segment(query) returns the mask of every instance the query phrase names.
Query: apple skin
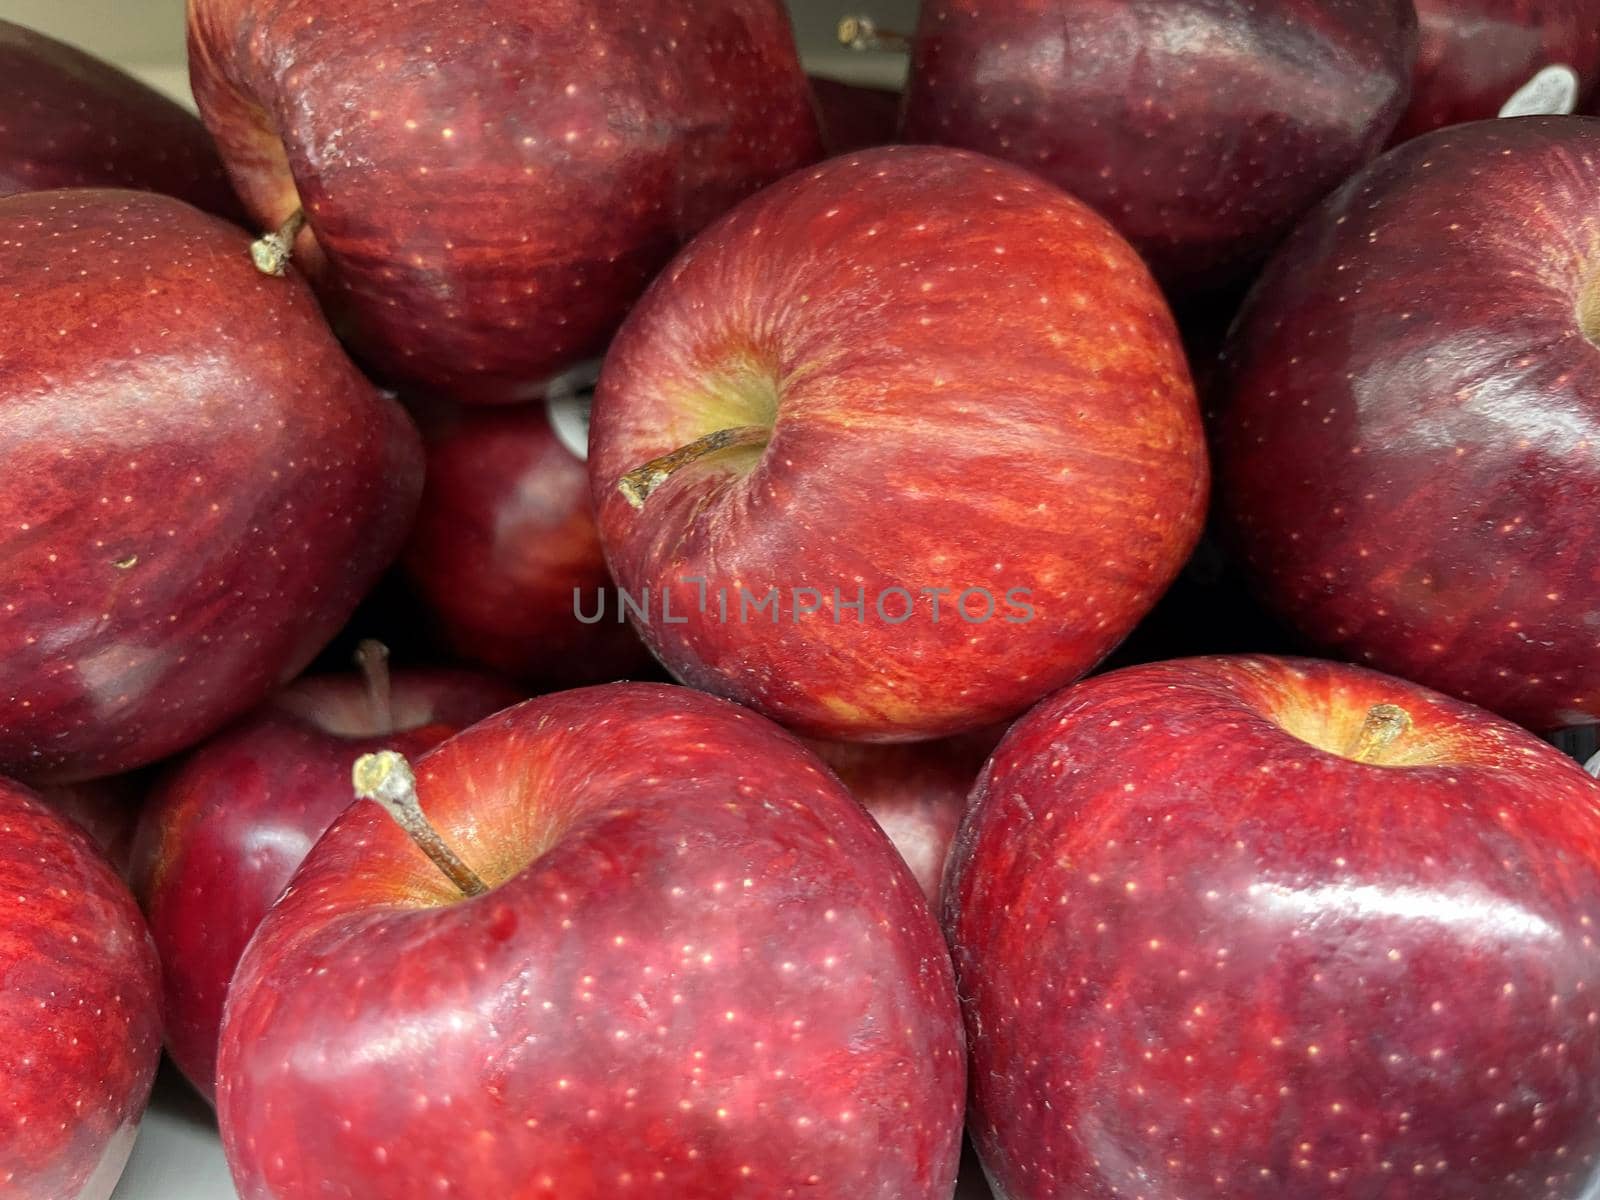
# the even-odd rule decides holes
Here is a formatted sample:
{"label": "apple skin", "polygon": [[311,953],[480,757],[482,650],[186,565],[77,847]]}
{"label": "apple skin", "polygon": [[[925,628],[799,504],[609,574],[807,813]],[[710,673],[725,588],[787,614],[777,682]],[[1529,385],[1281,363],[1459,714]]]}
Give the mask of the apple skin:
{"label": "apple skin", "polygon": [[126,880],[130,877],[134,837],[149,785],[144,772],[72,784],[48,785],[36,789],[36,795],[52,810],[79,825],[102,852],[119,875]]}
{"label": "apple skin", "polygon": [[937,911],[947,853],[965,810],[969,791],[1004,730],[1002,726],[948,739],[920,743],[885,745],[807,740],[806,744],[829,766],[889,837],[913,873],[930,904]]}
{"label": "apple skin", "polygon": [[228,984],[250,937],[315,841],[352,802],[351,766],[361,754],[388,747],[409,755],[421,754],[476,720],[520,701],[523,695],[489,678],[457,671],[419,670],[394,673],[390,715],[374,710],[362,680],[354,676],[322,676],[301,680],[176,764],[154,789],[139,826],[134,853],[134,881],[165,969],[163,983],[168,1055],[203,1096],[214,1099],[217,1043]]}
{"label": "apple skin", "polygon": [[1416,47],[1416,16],[1411,0],[1291,0],[1243,4],[1235,0],[924,0],[914,41],[902,132],[905,141],[947,144],[990,153],[1037,172],[1102,213],[1135,245],[1171,294],[1183,295],[1226,286],[1259,262],[1307,210],[1383,147],[1407,101]]}
{"label": "apple skin", "polygon": [[[766,190],[696,240],[649,291],[607,354],[590,425],[590,466],[602,543],[618,585],[635,598],[650,590],[652,620],[635,622],[646,642],[677,678],[744,703],[810,736],[836,740],[901,741],[947,736],[1002,721],[1093,667],[1150,608],[1194,546],[1205,508],[1208,472],[1197,404],[1170,312],[1134,251],[1089,209],[1020,169],[973,154],[937,147],[887,147],[834,159]],[[764,450],[729,450],[683,467],[634,508],[618,487],[625,473],[724,427],[771,427]],[[952,608],[961,590],[984,588],[995,601],[991,620],[962,618]],[[810,616],[793,614],[793,588],[818,589],[826,604]],[[785,608],[778,622],[739,603],[772,590]],[[841,601],[865,597],[863,615],[833,607],[835,588]],[[951,588],[936,619],[930,588]],[[1005,598],[1023,588],[1034,616]],[[982,594],[967,599],[973,617],[986,613]],[[729,597],[729,620],[720,619],[719,590]]]}
{"label": "apple skin", "polygon": [[827,153],[832,156],[897,142],[903,93],[898,90],[859,84],[813,75],[809,79],[818,106],[823,142]]}
{"label": "apple skin", "polygon": [[169,193],[205,210],[240,221],[244,215],[208,133],[194,114],[122,71],[69,45],[0,19],[0,165],[0,195],[70,187],[118,187]]}
{"label": "apple skin", "polygon": [[1580,102],[1591,94],[1600,76],[1600,0],[1416,0],[1421,36],[1410,104],[1393,138],[1397,142],[1449,125],[1496,117],[1504,104],[1540,70],[1555,63],[1570,67],[1578,76]]}
{"label": "apple skin", "polygon": [[1600,237],[1600,123],[1577,117],[1531,117],[1454,126],[1398,148],[1344,187],[1303,226],[1270,266],[1230,335],[1215,434],[1221,507],[1247,572],[1267,606],[1324,649],[1464,698],[1541,730],[1600,720],[1600,553],[1581,535],[1595,520],[1600,473],[1592,447],[1600,444],[1600,359],[1596,359],[1592,240]]}
{"label": "apple skin", "polygon": [[[1350,1196],[1580,1200],[1600,1182],[1600,965],[1592,946],[1600,900],[1600,788],[1557,750],[1482,710],[1359,668],[1298,659],[1218,658],[1149,665],[1097,677],[1055,696],[1014,726],[985,771],[952,854],[944,911],[971,1043],[971,1130],[996,1194],[1006,1200],[1154,1196],[1204,1200],[1341,1200]],[[1399,704],[1414,723],[1377,763],[1318,748],[1349,746],[1372,705]]]}
{"label": "apple skin", "polygon": [[484,403],[534,400],[548,377],[600,352],[634,300],[685,239],[740,199],[820,155],[819,130],[787,15],[779,0],[579,0],[392,3],[376,0],[189,0],[189,47],[194,95],[245,202],[262,228],[276,228],[300,206],[309,218],[296,252],[363,361],[409,391]]}
{"label": "apple skin", "polygon": [[965,1062],[947,952],[915,881],[884,835],[813,754],[760,717],[699,693],[669,685],[615,684],[542,697],[490,718],[444,743],[416,765],[421,803],[443,838],[493,889],[466,901],[374,803],[354,804],[318,844],[249,946],[234,982],[222,1030],[218,1107],[226,1151],[242,1200],[308,1200],[355,1189],[370,1199],[420,1197],[445,1178],[463,1195],[609,1200],[635,1184],[679,1200],[757,1200],[796,1193],[824,1200],[944,1200],[954,1190],[963,1115]]}
{"label": "apple skin", "polygon": [[344,356],[303,283],[256,272],[242,231],[163,195],[82,188],[0,198],[0,260],[13,318],[0,323],[0,558],[0,694],[9,701],[0,731],[0,770],[32,782],[69,782],[126,771],[191,746],[295,676],[336,632],[401,544],[421,489],[421,441],[405,412],[377,392]]}
{"label": "apple skin", "polygon": [[150,1093],[161,1046],[159,963],[135,900],[82,829],[51,811],[27,787],[0,779],[0,891],[6,898],[0,924],[0,1029],[7,1064],[0,1076],[0,1194],[20,1200],[108,1200],[123,1169]]}
{"label": "apple skin", "polygon": [[613,587],[596,531],[586,464],[567,449],[552,430],[544,405],[484,409],[435,405],[420,411],[428,464],[423,499],[400,565],[437,639],[453,655],[544,691],[657,673],[656,665],[636,634],[611,611],[601,622],[586,625],[575,614],[575,592],[587,615]]}

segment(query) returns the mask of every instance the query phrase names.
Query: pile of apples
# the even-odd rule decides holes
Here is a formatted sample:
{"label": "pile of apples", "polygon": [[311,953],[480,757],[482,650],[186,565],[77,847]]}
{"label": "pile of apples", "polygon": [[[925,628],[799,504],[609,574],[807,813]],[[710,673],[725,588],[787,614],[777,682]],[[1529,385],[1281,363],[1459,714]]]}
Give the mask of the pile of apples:
{"label": "pile of apples", "polygon": [[194,116],[82,53],[0,21],[0,1197],[107,1200],[133,1144],[162,1049],[216,1109],[230,1170],[244,1200],[481,1198],[947,1200],[991,1190],[1002,1200],[1593,1200],[1600,1182],[1600,784],[1543,737],[1600,721],[1600,124],[1582,113],[1600,84],[1600,0],[925,0],[914,32],[843,23],[854,45],[910,51],[903,95],[806,77],[780,0],[188,1]]}

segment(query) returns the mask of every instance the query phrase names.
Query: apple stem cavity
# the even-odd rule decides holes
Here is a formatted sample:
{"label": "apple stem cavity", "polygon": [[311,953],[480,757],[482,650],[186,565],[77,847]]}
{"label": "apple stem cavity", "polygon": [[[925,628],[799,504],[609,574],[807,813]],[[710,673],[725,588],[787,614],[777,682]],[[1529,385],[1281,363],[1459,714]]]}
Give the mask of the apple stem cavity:
{"label": "apple stem cavity", "polygon": [[278,277],[284,276],[292,256],[294,243],[306,223],[306,217],[303,209],[296,209],[277,230],[258,239],[251,246],[251,257],[258,270],[265,274]]}
{"label": "apple stem cavity", "polygon": [[364,679],[374,733],[390,733],[395,727],[391,676],[388,665],[390,651],[385,644],[374,639],[363,639],[358,645],[353,658]]}
{"label": "apple stem cavity", "polygon": [[1359,762],[1375,763],[1386,749],[1410,729],[1412,721],[1406,710],[1393,704],[1381,703],[1370,707],[1362,726],[1347,751],[1347,757]]}
{"label": "apple stem cavity", "polygon": [[715,453],[729,449],[764,446],[771,438],[771,429],[766,426],[740,426],[716,431],[651,461],[625,474],[618,483],[618,489],[635,509],[641,509],[646,499],[675,472],[687,465]]}
{"label": "apple stem cavity", "polygon": [[848,15],[840,19],[837,28],[837,38],[841,45],[858,52],[909,52],[912,39],[903,33],[879,28],[871,17],[866,15]]}
{"label": "apple stem cavity", "polygon": [[386,750],[363,755],[356,761],[352,773],[352,780],[357,798],[371,800],[384,809],[450,881],[468,898],[484,895],[490,890],[481,877],[459,858],[443,840],[422,811],[416,788],[415,776],[407,760],[396,752]]}

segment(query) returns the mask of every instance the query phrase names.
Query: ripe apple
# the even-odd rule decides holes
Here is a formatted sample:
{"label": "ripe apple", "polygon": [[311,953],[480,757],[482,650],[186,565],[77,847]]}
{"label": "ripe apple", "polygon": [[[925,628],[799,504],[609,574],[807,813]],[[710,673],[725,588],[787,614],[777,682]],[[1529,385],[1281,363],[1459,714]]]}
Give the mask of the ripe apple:
{"label": "ripe apple", "polygon": [[666,685],[614,684],[532,700],[460,733],[419,761],[414,789],[398,755],[372,755],[357,764],[357,784],[414,829],[417,845],[375,804],[354,804],[318,843],[247,949],[232,987],[222,1030],[218,1106],[226,1153],[243,1200],[305,1200],[357,1190],[370,1199],[423,1197],[444,1181],[463,1196],[609,1200],[635,1189],[686,1200],[814,1196],[821,1200],[932,1200],[954,1191],[964,1100],[964,1058],[947,954],[915,881],[882,833],[811,753],[763,719],[700,693]]}
{"label": "ripe apple", "polygon": [[1095,665],[1152,605],[1193,546],[1206,502],[1207,469],[1197,404],[1170,313],[1135,252],[1089,209],[1020,169],[959,150],[892,146],[835,159],[769,188],[696,240],[636,307],[607,356],[593,413],[590,465],[603,547],[647,644],[680,679],[747,704],[811,736],[840,740],[909,740],[947,735],[1002,721]]}
{"label": "ripe apple", "polygon": [[488,409],[433,406],[421,414],[428,468],[421,506],[401,566],[438,640],[456,656],[544,690],[655,672],[655,664],[635,633],[612,612],[593,624],[580,620],[579,611],[592,616],[612,587],[596,532],[586,464],[557,436],[543,405]]}
{"label": "ripe apple", "polygon": [[421,444],[406,414],[367,383],[344,356],[302,282],[264,276],[251,266],[245,233],[170,198],[149,193],[85,189],[21,194],[0,199],[0,265],[8,306],[0,337],[0,577],[6,581],[0,600],[0,770],[33,781],[68,782],[128,770],[188,747],[250,707],[299,671],[335,632],[401,544],[421,487]]}
{"label": "ripe apple", "polygon": [[351,802],[350,766],[360,754],[387,746],[418,755],[473,722],[522,698],[492,679],[463,672],[430,670],[400,671],[390,678],[375,647],[362,656],[366,676],[321,676],[300,680],[267,702],[256,713],[200,747],[167,773],[145,809],[137,837],[135,882],[162,960],[168,1055],[205,1097],[214,1097],[217,1042],[228,983],[252,933],[314,843]]}
{"label": "ripe apple", "polygon": [[1600,357],[1600,297],[1592,242],[1600,240],[1600,124],[1576,117],[1525,118],[1452,127],[1396,149],[1343,188],[1302,227],[1269,268],[1230,336],[1216,437],[1222,505],[1248,570],[1269,606],[1319,645],[1545,729],[1600,720],[1600,555],[1584,533],[1600,516]]}
{"label": "ripe apple", "polygon": [[188,8],[191,72],[196,99],[252,215],[267,228],[283,227],[351,342],[373,369],[419,392],[481,403],[534,399],[550,375],[600,352],[626,311],[683,240],[740,199],[819,155],[819,133],[786,11],[778,0],[559,0],[397,5],[381,0],[191,0]]}
{"label": "ripe apple", "polygon": [[232,191],[215,148],[203,125],[192,113],[118,69],[66,44],[0,19],[0,195],[68,187],[122,187],[168,193],[219,215],[243,220],[243,211]]}
{"label": "ripe apple", "polygon": [[1138,248],[1166,287],[1177,295],[1221,287],[1249,271],[1315,202],[1380,150],[1406,105],[1416,46],[1416,17],[1411,0],[1297,0],[1244,4],[1231,0],[924,0],[913,46],[903,128],[904,140],[954,145],[990,153],[1037,172],[1100,211]]}
{"label": "ripe apple", "polygon": [[0,1042],[5,1048],[0,1083],[0,1194],[20,1200],[107,1200],[123,1170],[148,1099],[160,1051],[159,968],[156,953],[134,899],[81,828],[55,814],[25,787],[0,779]]}
{"label": "ripe apple", "polygon": [[1332,1200],[1353,1197],[1581,1199],[1600,1186],[1600,962],[1593,949],[1600,904],[1600,786],[1554,748],[1490,714],[1395,678],[1311,659],[1209,658],[1132,668],[1091,679],[1052,698],[1014,726],[988,766],[951,855],[944,911],[971,1043],[972,1133],[996,1192],[1010,1200],[1143,1195],[1201,1200]]}
{"label": "ripe apple", "polygon": [[86,832],[120,876],[127,880],[130,873],[134,835],[149,783],[143,772],[72,784],[46,785],[36,789],[37,797],[58,814],[72,820]]}
{"label": "ripe apple", "polygon": [[937,910],[942,877],[948,850],[964,813],[968,795],[986,759],[1005,730],[1001,726],[953,738],[910,744],[884,745],[809,740],[807,744],[829,766],[885,832],[912,871],[930,904]]}
{"label": "ripe apple", "polygon": [[1421,36],[1410,104],[1395,133],[1397,142],[1443,126],[1495,117],[1510,103],[1515,115],[1572,113],[1600,81],[1600,0],[1416,0]]}
{"label": "ripe apple", "polygon": [[860,84],[814,75],[809,77],[819,110],[823,143],[828,155],[838,155],[872,147],[891,144],[897,141],[902,94],[899,90]]}

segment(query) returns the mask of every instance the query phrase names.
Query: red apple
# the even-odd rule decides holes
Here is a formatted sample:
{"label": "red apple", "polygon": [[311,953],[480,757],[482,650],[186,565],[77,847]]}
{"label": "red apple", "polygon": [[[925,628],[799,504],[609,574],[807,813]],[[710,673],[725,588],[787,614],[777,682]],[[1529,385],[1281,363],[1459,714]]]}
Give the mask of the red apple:
{"label": "red apple", "polygon": [[0,195],[68,187],[122,187],[168,193],[220,215],[243,219],[243,212],[229,184],[213,143],[200,121],[182,107],[118,69],[68,45],[0,19]]}
{"label": "red apple", "polygon": [[539,690],[610,681],[656,669],[638,636],[612,611],[601,621],[586,623],[611,587],[594,522],[586,463],[557,436],[543,405],[493,409],[427,409],[422,422],[427,453],[427,474],[421,507],[401,563],[439,641],[456,656],[525,682]]}
{"label": "red apple", "polygon": [[896,745],[811,741],[807,744],[829,766],[886,833],[912,871],[930,904],[937,908],[947,852],[964,813],[969,792],[1004,728],[998,728],[938,741]]}
{"label": "red apple", "polygon": [[20,1200],[108,1200],[123,1170],[148,1098],[160,1052],[159,968],[155,951],[131,894],[81,829],[55,814],[25,787],[0,779],[0,1038],[5,1066],[0,1073],[0,1194]]}
{"label": "red apple", "polygon": [[902,94],[899,90],[860,84],[814,75],[809,77],[819,110],[823,142],[828,154],[836,155],[897,142]]}
{"label": "red apple", "polygon": [[405,414],[366,382],[344,356],[302,282],[265,276],[252,266],[244,233],[164,195],[86,189],[22,194],[0,200],[0,270],[9,307],[0,331],[0,576],[6,581],[0,600],[0,770],[34,781],[66,782],[124,771],[186,748],[249,708],[299,671],[334,633],[400,546],[421,486],[420,441]]}
{"label": "red apple", "polygon": [[951,857],[945,913],[971,1045],[972,1131],[991,1182],[1008,1200],[1142,1196],[1198,1200],[1344,1200],[1348,1197],[1583,1200],[1600,1185],[1600,962],[1593,950],[1600,905],[1600,787],[1560,752],[1490,714],[1391,677],[1309,659],[1213,658],[1138,667],[1095,678],[1055,696],[1013,727],[987,768]]}
{"label": "red apple", "polygon": [[175,766],[154,790],[139,827],[135,881],[164,965],[166,1044],[170,1057],[204,1096],[214,1097],[217,1042],[228,983],[251,935],[314,843],[351,802],[350,767],[362,753],[386,747],[417,755],[486,715],[515,703],[522,696],[489,678],[454,671],[399,671],[392,677],[369,657],[367,681],[353,676],[323,676],[301,680]]}
{"label": "red apple", "polygon": [[893,146],[836,159],[772,187],[696,240],[635,309],[607,357],[591,425],[591,475],[607,559],[648,645],[681,680],[741,701],[812,736],[849,740],[908,740],[946,735],[1001,721],[1095,665],[1152,605],[1194,545],[1206,500],[1207,470],[1196,402],[1170,313],[1133,250],[1086,207],[1018,168],[957,150]]}
{"label": "red apple", "polygon": [[59,815],[66,817],[80,826],[102,852],[120,876],[126,879],[130,872],[134,836],[149,781],[140,773],[71,784],[45,785],[36,790],[38,797]]}
{"label": "red apple", "polygon": [[1600,124],[1574,117],[1530,118],[1456,126],[1398,148],[1348,184],[1307,222],[1269,268],[1230,336],[1217,438],[1223,508],[1260,594],[1305,636],[1336,652],[1470,700],[1538,729],[1600,720],[1600,554],[1585,533],[1600,516],[1600,291],[1594,245],[1600,244]]}
{"label": "red apple", "polygon": [[[417,765],[420,825],[447,877],[376,804],[354,804],[316,846],[251,943],[233,983],[222,1030],[218,1103],[225,1148],[243,1200],[301,1200],[356,1192],[373,1200],[443,1195],[611,1200],[635,1190],[682,1200],[758,1200],[795,1194],[825,1200],[932,1200],[954,1191],[964,1096],[964,1058],[947,954],[915,881],[882,833],[811,753],[759,717],[685,688],[621,683],[534,699],[448,740]],[[364,789],[404,804],[403,769],[385,755],[358,765]]]}
{"label": "red apple", "polygon": [[1416,0],[1422,34],[1410,104],[1395,134],[1397,142],[1443,126],[1494,117],[1510,106],[1509,115],[1559,114],[1572,113],[1600,79],[1600,0]]}
{"label": "red apple", "polygon": [[1416,17],[1411,0],[1290,0],[1242,4],[1235,0],[924,0],[913,48],[903,127],[905,140],[955,145],[991,153],[1035,171],[1101,211],[1137,247],[1169,290],[1182,294],[1230,284],[1256,264],[1311,206],[1381,149],[1405,107],[1416,48]]}
{"label": "red apple", "polygon": [[372,368],[421,392],[480,402],[536,399],[549,376],[601,351],[628,308],[684,239],[743,197],[819,155],[817,121],[780,0],[479,0],[470,4],[396,4],[383,0],[191,0],[188,10],[192,82],[201,111],[254,218],[273,229],[304,210],[297,254]]}

